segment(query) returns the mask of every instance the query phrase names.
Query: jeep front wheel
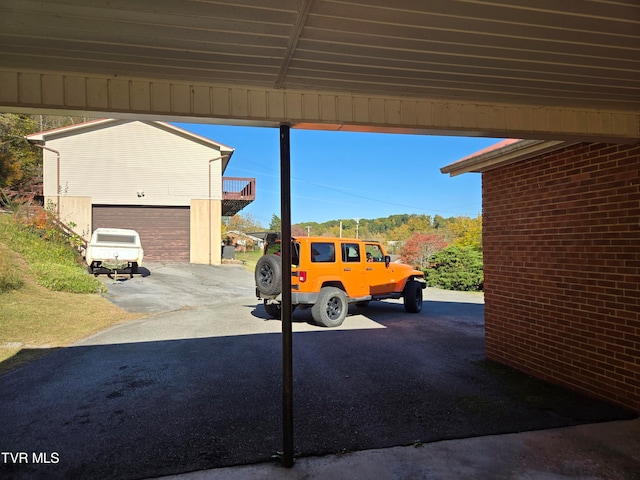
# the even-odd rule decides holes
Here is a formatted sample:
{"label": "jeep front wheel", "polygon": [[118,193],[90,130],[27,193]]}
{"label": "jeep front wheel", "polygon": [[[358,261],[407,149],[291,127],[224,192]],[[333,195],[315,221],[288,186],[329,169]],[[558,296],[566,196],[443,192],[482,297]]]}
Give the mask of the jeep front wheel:
{"label": "jeep front wheel", "polygon": [[264,295],[275,295],[281,292],[282,276],[282,272],[281,257],[272,254],[262,256],[258,261],[255,270],[255,280],[258,290]]}
{"label": "jeep front wheel", "polygon": [[348,307],[347,298],[344,291],[335,287],[323,287],[320,291],[317,301],[312,307],[312,316],[315,322],[319,325],[327,327],[336,327],[342,324],[347,315]]}
{"label": "jeep front wheel", "polygon": [[421,311],[423,300],[422,287],[421,283],[413,280],[407,282],[404,289],[403,293],[404,301],[404,306],[406,311],[412,313],[417,313]]}
{"label": "jeep front wheel", "polygon": [[[267,303],[268,301],[264,299],[264,306],[267,313],[271,318],[276,319],[281,319],[281,315],[282,311],[280,303]],[[296,308],[296,305],[292,305],[291,310],[292,315]]]}

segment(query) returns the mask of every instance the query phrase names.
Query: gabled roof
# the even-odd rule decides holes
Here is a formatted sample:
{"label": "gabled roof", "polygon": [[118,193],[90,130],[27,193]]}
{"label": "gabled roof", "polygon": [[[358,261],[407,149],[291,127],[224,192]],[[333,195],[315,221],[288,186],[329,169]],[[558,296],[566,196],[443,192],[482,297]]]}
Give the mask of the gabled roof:
{"label": "gabled roof", "polygon": [[220,152],[220,154],[223,158],[223,171],[225,170],[229,160],[235,149],[230,147],[193,133],[165,122],[157,121],[129,120],[105,119],[97,119],[68,126],[49,130],[28,135],[24,137],[31,143],[43,145],[47,142],[55,139],[72,135],[78,135],[91,130],[129,123],[140,122],[166,131],[169,133],[180,136],[194,142],[199,143]]}
{"label": "gabled roof", "polygon": [[255,236],[253,234],[249,233],[245,233],[235,230],[231,230],[221,234],[222,237],[229,235],[234,235],[247,238],[253,241],[263,241],[265,240],[261,237]]}
{"label": "gabled roof", "polygon": [[48,130],[31,134],[24,137],[30,142],[33,143],[43,142],[50,138],[54,138],[59,135],[67,135],[72,134],[76,131],[88,130],[88,129],[96,126],[110,123],[116,121],[109,119],[97,119],[62,127]]}
{"label": "gabled roof", "polygon": [[506,139],[466,157],[441,168],[440,171],[444,174],[450,174],[451,177],[464,173],[472,172],[479,173],[527,159],[565,147],[574,144],[569,142],[561,141],[533,140]]}

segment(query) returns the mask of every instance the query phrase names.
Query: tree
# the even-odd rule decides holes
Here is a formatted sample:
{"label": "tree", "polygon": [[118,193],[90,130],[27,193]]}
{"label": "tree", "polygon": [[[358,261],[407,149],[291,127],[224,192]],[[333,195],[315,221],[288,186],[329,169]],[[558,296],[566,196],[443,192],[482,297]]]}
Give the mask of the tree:
{"label": "tree", "polygon": [[37,174],[41,166],[40,156],[36,148],[29,145],[23,137],[38,130],[32,118],[28,115],[2,114],[0,118],[0,188],[17,189]]}
{"label": "tree", "polygon": [[36,131],[43,131],[50,130],[80,123],[90,120],[90,117],[64,116],[33,115],[30,116],[36,125]]}
{"label": "tree", "polygon": [[424,271],[429,286],[461,291],[475,291],[483,289],[483,266],[482,253],[478,250],[469,246],[450,246],[434,254],[430,258],[430,267]]}
{"label": "tree", "polygon": [[317,233],[321,236],[325,236],[338,237],[340,236],[340,229],[339,222],[327,228],[323,228],[323,229],[318,231]]}
{"label": "tree", "polygon": [[415,233],[427,234],[433,230],[431,219],[431,217],[427,215],[410,215],[404,223],[398,226],[392,231],[395,239],[405,240],[411,237]]}
{"label": "tree", "polygon": [[436,214],[433,219],[433,225],[435,229],[439,229],[444,228],[446,227],[448,223],[446,219],[440,215]]}
{"label": "tree", "polygon": [[436,234],[427,234],[415,232],[405,241],[403,246],[400,251],[400,256],[403,261],[420,269],[427,268],[430,256],[448,246],[443,236]]}
{"label": "tree", "polygon": [[237,231],[245,233],[259,231],[264,229],[260,224],[252,215],[248,214],[244,216],[240,214],[236,214],[228,219],[224,228],[223,234],[227,231]]}
{"label": "tree", "polygon": [[480,215],[474,219],[467,217],[458,217],[455,222],[451,223],[448,228],[453,238],[452,244],[455,245],[472,247],[480,251],[482,250],[482,218]]}
{"label": "tree", "polygon": [[88,120],[82,117],[5,114],[0,114],[0,188],[8,188],[16,190],[36,176],[41,175],[42,162],[39,150],[28,143],[24,138],[27,135],[40,131],[66,126]]}
{"label": "tree", "polygon": [[270,231],[277,231],[277,232],[281,231],[281,219],[274,213],[272,216],[269,228]]}
{"label": "tree", "polygon": [[307,230],[301,226],[299,225],[292,225],[291,230],[291,235],[294,237],[298,237],[307,236]]}

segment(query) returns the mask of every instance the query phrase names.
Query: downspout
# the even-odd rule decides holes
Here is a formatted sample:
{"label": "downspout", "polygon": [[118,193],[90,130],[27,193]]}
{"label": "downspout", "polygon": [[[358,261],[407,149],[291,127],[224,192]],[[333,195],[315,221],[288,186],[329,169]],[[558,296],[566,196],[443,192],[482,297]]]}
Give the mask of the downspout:
{"label": "downspout", "polygon": [[[34,141],[27,140],[34,146],[43,150],[48,150],[56,155],[56,181],[57,191],[56,212],[57,220],[60,221],[60,189],[61,191],[60,182],[60,152],[50,147],[48,147],[43,144],[37,143]],[[44,157],[43,159],[43,165],[44,163]]]}
{"label": "downspout", "polygon": [[230,155],[220,155],[216,157],[209,160],[208,165],[208,235],[208,251],[209,265],[212,265],[212,232],[211,209],[212,192],[211,185],[212,177],[211,170],[211,166],[212,162],[226,158],[230,157]]}

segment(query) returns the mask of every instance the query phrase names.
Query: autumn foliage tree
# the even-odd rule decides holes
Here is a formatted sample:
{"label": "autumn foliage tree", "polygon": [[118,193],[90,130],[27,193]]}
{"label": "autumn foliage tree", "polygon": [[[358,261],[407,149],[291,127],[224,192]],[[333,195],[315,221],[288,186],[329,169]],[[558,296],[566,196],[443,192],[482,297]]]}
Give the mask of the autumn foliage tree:
{"label": "autumn foliage tree", "polygon": [[223,234],[229,231],[237,231],[245,233],[254,232],[263,230],[258,220],[254,218],[251,214],[242,215],[240,214],[236,214],[225,221],[222,226],[222,232]]}
{"label": "autumn foliage tree", "polygon": [[39,164],[39,156],[36,148],[30,147],[24,138],[25,135],[36,131],[36,125],[32,118],[27,115],[4,114],[0,116],[0,188],[6,187],[12,189],[16,189],[23,183],[30,179],[37,171]]}
{"label": "autumn foliage tree", "polygon": [[466,247],[471,247],[479,251],[482,251],[482,215],[475,218],[463,217],[457,217],[455,222],[452,222],[448,227],[448,229],[453,238],[452,244],[457,246]]}
{"label": "autumn foliage tree", "polygon": [[427,267],[429,262],[429,258],[435,253],[446,247],[447,243],[442,235],[436,234],[426,234],[418,232],[414,232],[405,242],[400,251],[401,259],[406,263],[417,267],[422,270]]}
{"label": "autumn foliage tree", "polygon": [[42,160],[41,153],[37,148],[29,144],[24,137],[35,132],[66,126],[88,120],[82,117],[11,114],[0,114],[0,188],[7,188],[13,190],[18,190],[24,185],[30,182],[35,177],[41,175]]}

